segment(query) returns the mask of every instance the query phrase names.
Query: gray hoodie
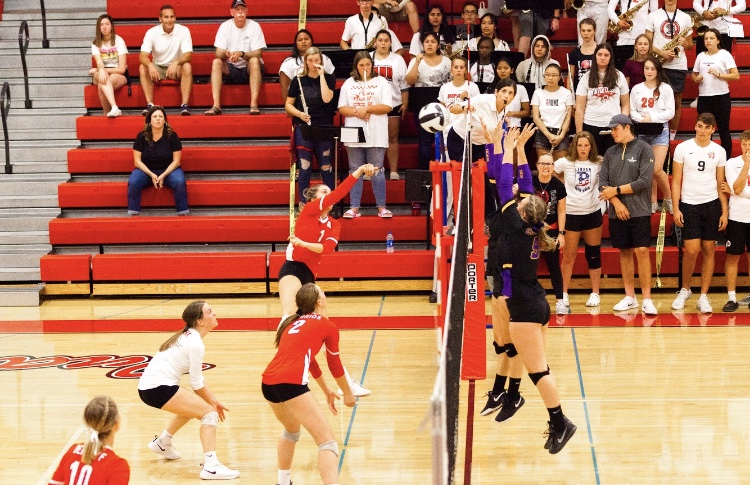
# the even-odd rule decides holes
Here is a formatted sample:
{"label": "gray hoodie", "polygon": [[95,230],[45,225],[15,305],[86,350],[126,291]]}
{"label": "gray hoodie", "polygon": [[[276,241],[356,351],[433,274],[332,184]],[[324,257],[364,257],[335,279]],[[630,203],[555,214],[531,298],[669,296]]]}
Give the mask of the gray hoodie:
{"label": "gray hoodie", "polygon": [[[636,138],[624,144],[617,144],[608,149],[604,156],[599,177],[600,191],[603,186],[615,187],[630,184],[634,194],[618,195],[618,199],[627,207],[631,218],[649,216],[651,215],[651,193],[654,164],[654,153],[652,147],[647,143]],[[617,218],[616,212],[613,206],[609,204],[608,215],[610,219]]]}
{"label": "gray hoodie", "polygon": [[[515,74],[518,82],[525,83],[534,83],[537,88],[543,88],[546,84],[544,77],[544,72],[547,66],[554,64],[560,65],[557,61],[550,58],[552,48],[549,39],[544,35],[538,35],[531,41],[531,56],[523,61],[517,66]],[[547,46],[547,52],[543,60],[539,62],[535,59],[533,54],[535,42],[539,39],[543,40]]]}

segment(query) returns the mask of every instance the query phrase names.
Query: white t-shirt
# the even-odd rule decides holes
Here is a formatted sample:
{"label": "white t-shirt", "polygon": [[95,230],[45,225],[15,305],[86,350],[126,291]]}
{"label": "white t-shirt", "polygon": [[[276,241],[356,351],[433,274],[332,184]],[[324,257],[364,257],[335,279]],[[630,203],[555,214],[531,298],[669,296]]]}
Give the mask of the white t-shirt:
{"label": "white t-shirt", "polygon": [[655,98],[654,93],[655,89],[649,88],[643,83],[639,83],[630,91],[630,116],[633,121],[638,122],[642,122],[645,116],[650,115],[652,123],[665,123],[670,121],[675,115],[675,106],[673,90],[669,84],[665,83],[661,83],[659,87],[659,99]]}
{"label": "white t-shirt", "polygon": [[710,55],[706,52],[701,52],[697,57],[692,71],[703,76],[703,81],[698,85],[699,89],[699,96],[713,96],[726,94],[730,92],[729,84],[726,80],[722,80],[709,73],[709,69],[713,68],[717,70],[722,74],[727,74],[731,68],[737,68],[734,57],[727,50],[721,49],[715,54]]}
{"label": "white t-shirt", "polygon": [[[445,56],[441,56],[442,58],[440,63],[434,66],[431,66],[423,60],[418,67],[418,75],[414,87],[437,87],[441,86],[450,79],[451,62],[449,58]],[[416,58],[412,58],[407,68],[407,72],[410,71],[416,62]]]}
{"label": "white t-shirt", "polygon": [[[509,51],[510,49],[507,43],[503,40],[495,38],[493,39],[495,46],[494,51]],[[478,51],[478,42],[481,37],[475,37],[470,39],[466,42],[468,50],[473,51]],[[461,41],[457,41],[454,45],[454,50],[458,46],[459,50],[462,46]],[[472,58],[474,55],[472,52]]]}
{"label": "white t-shirt", "polygon": [[532,97],[531,106],[539,106],[539,115],[546,128],[561,128],[566,116],[569,107],[575,105],[574,97],[571,91],[561,86],[556,92],[551,92],[545,89],[536,89]]}
{"label": "white t-shirt", "polygon": [[[459,87],[455,86],[451,80],[441,86],[438,97],[438,101],[445,105],[448,109],[455,104],[461,102],[460,96],[464,92],[468,93],[469,98],[472,98],[480,94],[478,87],[475,83],[466,81]],[[447,121],[445,124],[446,127],[444,131],[447,133],[453,121],[462,115],[450,113]]]}
{"label": "white t-shirt", "polygon": [[[392,94],[390,83],[381,75],[368,80],[366,84],[361,81],[356,81],[351,77],[345,81],[341,88],[338,107],[346,106],[355,108],[368,105],[384,104],[392,107]],[[388,114],[379,115],[371,114],[368,122],[354,116],[345,117],[345,127],[364,127],[366,143],[345,143],[350,147],[388,147]]]}
{"label": "white t-shirt", "polygon": [[100,55],[105,68],[115,68],[119,67],[119,56],[129,54],[124,40],[118,35],[116,35],[114,45],[110,42],[102,42],[102,46],[98,47],[92,43],[91,48],[92,56]]}
{"label": "white t-shirt", "polygon": [[565,186],[567,195],[566,200],[566,213],[573,215],[586,215],[600,210],[601,204],[598,189],[601,164],[588,161],[571,161],[564,157],[554,161],[554,168],[555,172],[564,174]]}
{"label": "white t-shirt", "polygon": [[153,63],[160,66],[166,66],[180,57],[182,54],[193,51],[192,40],[190,32],[188,28],[179,24],[175,24],[171,33],[165,33],[161,24],[160,24],[146,31],[140,51],[153,54]]}
{"label": "white t-shirt", "polygon": [[701,16],[710,5],[710,10],[719,9],[723,9],[729,12],[727,16],[720,17],[710,21],[706,20],[702,20],[702,24],[712,28],[717,28],[721,34],[729,34],[729,23],[739,21],[732,16],[744,12],[746,8],[746,4],[745,0],[693,0],[693,10]]}
{"label": "white t-shirt", "polygon": [[392,92],[392,105],[394,108],[400,106],[402,103],[401,93],[408,90],[409,87],[405,80],[405,76],[407,71],[405,62],[403,57],[392,52],[384,59],[378,59],[373,51],[372,53],[374,70],[388,81]]}
{"label": "white t-shirt", "polygon": [[200,334],[194,329],[190,329],[179,337],[175,344],[166,350],[157,352],[147,366],[139,380],[138,389],[143,390],[151,389],[164,385],[170,386],[179,385],[181,378],[185,373],[189,373],[191,389],[196,390],[204,388],[204,379],[202,373],[202,367],[205,348]]}
{"label": "white t-shirt", "polygon": [[[416,56],[423,52],[422,44],[420,40],[421,32],[416,32],[418,33],[413,34],[410,44],[409,52],[412,56]],[[445,41],[443,35],[439,35],[440,47],[444,47]]]}
{"label": "white t-shirt", "polygon": [[485,65],[481,65],[477,62],[471,64],[470,72],[471,80],[478,83],[492,83],[495,78],[495,67],[492,63]]}
{"label": "white t-shirt", "polygon": [[[672,40],[673,36],[678,36],[681,32],[692,29],[693,22],[690,16],[684,12],[680,10],[668,14],[663,7],[651,13],[647,18],[646,30],[653,32],[653,45],[658,48],[662,48],[666,44]],[[688,66],[684,48],[680,46],[678,48],[680,52],[680,56],[664,63],[663,65],[664,69],[687,70]],[[674,33],[672,33],[671,22],[674,17]]]}
{"label": "white t-shirt", "polygon": [[717,168],[726,166],[726,152],[718,143],[711,142],[705,147],[700,147],[693,138],[678,144],[674,151],[673,162],[683,164],[683,174],[681,190],[681,201],[687,204],[696,205],[714,201],[719,197],[717,183]]}
{"label": "white t-shirt", "polygon": [[[739,194],[735,194],[733,190],[729,198],[729,219],[737,222],[750,223],[750,180],[747,180],[743,191]],[[732,188],[739,175],[744,164],[742,156],[731,158],[726,162],[725,171],[725,176],[727,184]]]}
{"label": "white t-shirt", "polygon": [[[253,20],[247,19],[244,28],[241,29],[236,26],[234,19],[229,19],[221,24],[217,32],[214,43],[214,47],[230,51],[241,51],[247,53],[267,47],[262,30],[259,24]],[[247,65],[247,59],[241,58],[232,64],[239,69],[244,69]]]}
{"label": "white t-shirt", "polygon": [[[525,87],[520,84],[516,84],[516,91],[517,89],[516,95],[508,106],[507,109],[508,112],[514,112],[521,111],[522,107],[522,103],[529,103],[528,93]],[[509,127],[521,127],[521,118],[508,116],[506,118],[508,122]]]}
{"label": "white t-shirt", "polygon": [[[342,36],[342,40],[350,44],[351,49],[361,50],[365,48],[368,42],[375,37],[378,31],[389,28],[386,20],[372,12],[370,18],[366,20],[361,17],[361,13],[347,18]],[[398,50],[394,46],[393,50]],[[392,33],[394,39],[395,37]]]}
{"label": "white t-shirt", "polygon": [[582,77],[577,87],[576,96],[586,96],[587,100],[584,115],[584,123],[590,125],[600,127],[608,125],[612,117],[621,113],[621,100],[619,96],[629,94],[629,88],[624,74],[617,70],[618,81],[614,88],[610,89],[600,84],[595,88],[589,88],[588,85],[590,74],[598,75],[597,71],[589,71]]}
{"label": "white t-shirt", "polygon": [[[495,94],[480,94],[469,100],[455,103],[461,106],[467,106],[470,100],[472,110],[470,113],[473,128],[471,132],[471,143],[477,145],[483,145],[487,142],[482,129],[482,121],[486,125],[489,132],[492,133],[495,129],[498,123],[503,122],[504,114],[507,109],[502,112],[497,111],[497,103]],[[455,133],[465,140],[467,135],[466,126],[466,118],[467,114],[461,114],[455,118],[451,126]]]}
{"label": "white t-shirt", "polygon": [[[303,59],[290,56],[285,59],[282,63],[279,70],[279,74],[283,73],[292,80],[301,70]],[[324,71],[329,74],[334,74],[335,68],[330,58],[323,53],[323,61]]]}

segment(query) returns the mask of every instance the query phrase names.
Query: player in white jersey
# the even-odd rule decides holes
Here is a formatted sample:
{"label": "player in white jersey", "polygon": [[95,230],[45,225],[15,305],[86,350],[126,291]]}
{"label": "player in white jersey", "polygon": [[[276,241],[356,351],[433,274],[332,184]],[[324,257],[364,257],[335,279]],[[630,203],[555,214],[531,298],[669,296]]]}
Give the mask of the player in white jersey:
{"label": "player in white jersey", "polygon": [[712,309],[707,294],[713,276],[715,247],[719,232],[726,228],[728,216],[727,196],[719,190],[725,177],[726,153],[721,146],[711,141],[711,137],[716,129],[716,119],[711,113],[703,113],[698,116],[695,128],[696,137],[679,144],[674,152],[673,165],[672,194],[675,224],[682,229],[682,237],[685,249],[681,271],[683,284],[671,307],[676,310],[684,309],[685,302],[691,295],[690,284],[698,254],[702,253],[701,284],[701,294],[697,304],[698,310],[702,313],[711,313]]}

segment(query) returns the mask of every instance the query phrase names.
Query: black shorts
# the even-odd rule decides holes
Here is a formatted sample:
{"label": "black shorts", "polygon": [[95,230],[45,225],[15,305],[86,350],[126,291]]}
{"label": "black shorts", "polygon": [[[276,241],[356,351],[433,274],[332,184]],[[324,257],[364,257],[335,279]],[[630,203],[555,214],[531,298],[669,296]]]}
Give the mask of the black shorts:
{"label": "black shorts", "polygon": [[395,107],[388,113],[388,117],[396,117],[400,118],[401,117],[401,113],[402,105],[398,105],[400,106]]}
{"label": "black shorts", "polygon": [[229,71],[228,74],[223,76],[223,82],[226,84],[249,84],[249,73],[247,67],[240,69],[230,63],[226,63]]}
{"label": "black shorts", "polygon": [[[552,151],[552,147],[549,140],[541,131],[537,131],[534,140],[534,147],[548,151]],[[558,146],[555,147],[554,151],[565,150],[569,148],[569,137],[564,137]],[[549,132],[555,135],[559,134],[561,128],[547,128]]]}
{"label": "black shorts", "polygon": [[567,214],[566,217],[565,227],[566,231],[580,232],[598,228],[602,226],[602,214],[601,210],[597,210],[589,214],[579,215]]}
{"label": "black shorts", "polygon": [[139,396],[144,403],[154,408],[161,409],[179,390],[179,385],[170,386],[166,385],[162,385],[155,388],[144,390],[138,390]]}
{"label": "black shorts", "polygon": [[313,274],[306,264],[299,262],[286,260],[280,269],[278,278],[279,282],[284,276],[291,275],[297,277],[302,285],[315,282],[315,278]]}
{"label": "black shorts", "polygon": [[262,394],[266,400],[272,403],[281,403],[292,399],[311,391],[307,385],[301,385],[284,383],[280,384],[268,385],[262,382]]}
{"label": "black shorts", "polygon": [[538,323],[544,325],[548,323],[551,315],[549,303],[545,300],[513,298],[508,298],[506,302],[510,316],[510,322],[527,322]]}
{"label": "black shorts", "polygon": [[688,240],[695,239],[716,241],[719,236],[718,226],[722,211],[721,203],[719,199],[709,202],[695,205],[691,204],[679,203],[679,208],[683,215],[684,225],[682,229],[682,236],[683,240]]}
{"label": "black shorts", "polygon": [[726,246],[726,253],[732,255],[742,255],[746,250],[750,252],[750,223],[746,223],[730,220],[728,222],[726,232],[727,237]]}
{"label": "black shorts", "polygon": [[667,76],[669,83],[673,90],[675,94],[680,94],[684,92],[685,86],[685,81],[688,71],[684,70],[668,69],[662,69]]}
{"label": "black shorts", "polygon": [[643,247],[650,247],[651,243],[651,216],[642,216],[629,219],[625,221],[615,218],[609,218],[609,228],[611,239],[612,247],[619,249],[627,249]]}

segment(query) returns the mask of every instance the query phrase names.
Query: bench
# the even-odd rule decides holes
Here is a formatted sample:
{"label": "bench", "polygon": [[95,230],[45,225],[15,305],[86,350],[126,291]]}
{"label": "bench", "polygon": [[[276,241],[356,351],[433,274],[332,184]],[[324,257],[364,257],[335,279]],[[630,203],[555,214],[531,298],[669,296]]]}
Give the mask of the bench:
{"label": "bench", "polygon": [[88,254],[49,254],[40,257],[40,280],[45,283],[44,294],[49,295],[90,295],[91,267],[92,256]]}

